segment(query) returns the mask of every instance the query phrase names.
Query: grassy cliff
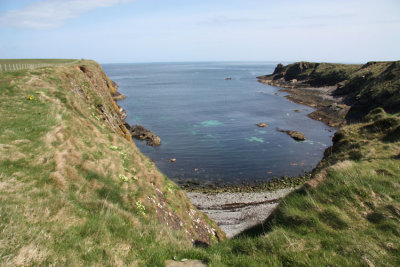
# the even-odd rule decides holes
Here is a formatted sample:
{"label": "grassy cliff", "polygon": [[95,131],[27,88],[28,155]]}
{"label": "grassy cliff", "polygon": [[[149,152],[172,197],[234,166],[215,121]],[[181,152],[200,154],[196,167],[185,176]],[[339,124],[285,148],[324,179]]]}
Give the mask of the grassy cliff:
{"label": "grassy cliff", "polygon": [[184,193],[172,182],[157,170],[154,164],[137,149],[124,125],[124,112],[113,100],[113,96],[118,95],[112,83],[98,64],[92,61],[77,61],[71,64],[1,73],[0,78],[0,224],[0,266],[51,265],[74,266],[103,265],[118,266],[131,265],[156,266],[163,265],[165,259],[171,259],[178,251],[184,251],[192,247],[193,242],[211,244],[225,237],[218,227],[192,206]]}

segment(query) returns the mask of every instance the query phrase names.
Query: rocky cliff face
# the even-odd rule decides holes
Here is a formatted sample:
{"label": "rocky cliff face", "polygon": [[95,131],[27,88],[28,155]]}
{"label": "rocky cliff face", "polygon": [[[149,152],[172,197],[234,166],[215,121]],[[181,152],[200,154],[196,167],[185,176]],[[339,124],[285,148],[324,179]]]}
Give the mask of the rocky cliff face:
{"label": "rocky cliff face", "polygon": [[[115,101],[126,97],[119,93],[115,87],[116,83],[110,80],[108,76],[102,71],[101,67],[92,63],[87,65],[83,64],[76,67],[79,70],[84,74],[84,83],[88,86],[93,86],[95,90],[93,94],[86,92],[80,86],[73,86],[72,88],[77,94],[77,96],[82,98],[89,104],[94,104],[101,115],[101,119],[105,121],[116,133],[121,135],[131,142],[132,138],[128,130],[124,125],[126,116],[126,112],[121,107],[117,105]],[[74,81],[72,75],[67,75],[66,83],[70,82],[73,85],[78,85],[77,81]],[[69,82],[67,78],[71,79]]]}

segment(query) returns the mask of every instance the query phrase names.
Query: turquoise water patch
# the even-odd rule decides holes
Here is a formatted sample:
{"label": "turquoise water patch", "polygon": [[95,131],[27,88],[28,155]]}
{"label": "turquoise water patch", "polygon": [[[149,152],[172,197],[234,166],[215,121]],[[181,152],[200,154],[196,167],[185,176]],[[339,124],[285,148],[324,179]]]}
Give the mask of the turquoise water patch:
{"label": "turquoise water patch", "polygon": [[327,145],[323,143],[319,142],[317,142],[318,144],[324,147],[327,147]]}
{"label": "turquoise water patch", "polygon": [[218,137],[212,134],[206,134],[205,137],[210,138],[214,138],[214,139]]}
{"label": "turquoise water patch", "polygon": [[264,143],[264,140],[261,138],[256,137],[252,137],[250,138],[246,138],[247,141],[252,142],[257,142]]}
{"label": "turquoise water patch", "polygon": [[258,130],[256,129],[255,131],[262,134],[266,134],[267,132],[268,131],[262,130]]}
{"label": "turquoise water patch", "polygon": [[307,140],[303,141],[303,143],[307,143],[313,145],[314,143],[314,142],[310,140]]}
{"label": "turquoise water patch", "polygon": [[169,116],[163,116],[159,117],[159,120],[164,121],[169,121],[173,119],[173,117]]}
{"label": "turquoise water patch", "polygon": [[201,126],[206,127],[215,126],[219,126],[223,124],[217,120],[207,120],[202,122],[201,121]]}
{"label": "turquoise water patch", "polygon": [[136,123],[140,123],[142,119],[143,118],[139,116],[135,116],[130,119],[130,120],[135,122]]}
{"label": "turquoise water patch", "polygon": [[192,130],[191,133],[193,135],[197,135],[198,132],[196,130]]}

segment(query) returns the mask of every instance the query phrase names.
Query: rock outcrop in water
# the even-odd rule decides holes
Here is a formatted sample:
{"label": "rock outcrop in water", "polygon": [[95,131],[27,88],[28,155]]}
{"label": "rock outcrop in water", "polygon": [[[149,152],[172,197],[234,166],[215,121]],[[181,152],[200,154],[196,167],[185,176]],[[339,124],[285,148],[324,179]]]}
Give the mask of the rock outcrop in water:
{"label": "rock outcrop in water", "polygon": [[268,124],[264,123],[260,123],[256,124],[258,127],[268,127]]}
{"label": "rock outcrop in water", "polygon": [[306,139],[305,135],[300,132],[292,130],[286,130],[278,129],[278,131],[282,132],[287,134],[295,140],[298,141],[302,141],[306,140]]}
{"label": "rock outcrop in water", "polygon": [[161,144],[161,139],[151,131],[147,129],[140,125],[136,125],[132,127],[128,124],[126,123],[125,125],[130,132],[132,136],[133,137],[141,140],[145,140],[147,145],[152,146],[160,146]]}

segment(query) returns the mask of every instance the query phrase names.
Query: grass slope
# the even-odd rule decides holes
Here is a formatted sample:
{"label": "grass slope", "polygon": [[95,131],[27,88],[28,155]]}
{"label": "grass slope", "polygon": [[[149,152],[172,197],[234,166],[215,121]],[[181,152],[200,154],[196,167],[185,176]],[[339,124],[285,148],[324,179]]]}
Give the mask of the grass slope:
{"label": "grass slope", "polygon": [[396,61],[392,62],[369,62],[359,67],[358,70],[352,73],[349,78],[340,84],[334,94],[345,96],[345,102],[351,106],[352,106],[346,118],[349,121],[358,122],[370,111],[375,108],[382,107],[388,112],[393,113],[400,112],[400,61]]}
{"label": "grass slope", "polygon": [[217,238],[212,232],[217,231],[219,237],[224,238],[217,226],[192,206],[183,192],[165,176],[161,174],[150,160],[142,155],[125,133],[118,114],[119,107],[112,101],[110,93],[114,91],[108,78],[96,62],[84,61],[76,65],[69,65],[11,72],[0,74],[0,197],[0,266],[52,265],[71,266],[107,265],[112,266],[162,266],[165,260],[173,257],[177,251],[191,249],[193,240],[205,242],[216,242]]}

